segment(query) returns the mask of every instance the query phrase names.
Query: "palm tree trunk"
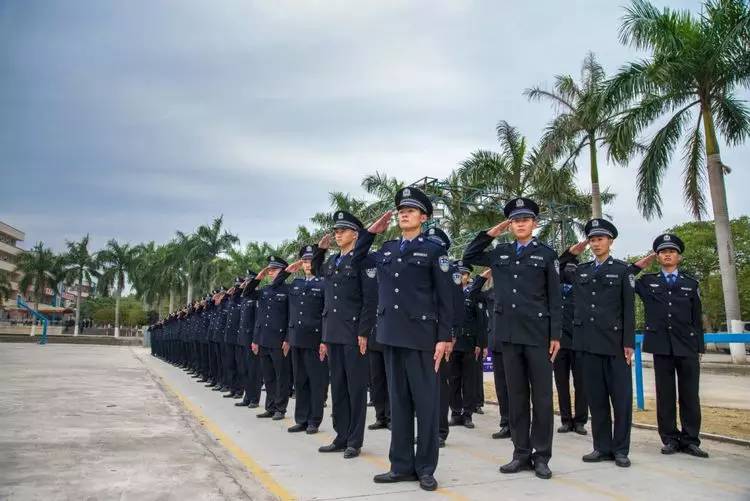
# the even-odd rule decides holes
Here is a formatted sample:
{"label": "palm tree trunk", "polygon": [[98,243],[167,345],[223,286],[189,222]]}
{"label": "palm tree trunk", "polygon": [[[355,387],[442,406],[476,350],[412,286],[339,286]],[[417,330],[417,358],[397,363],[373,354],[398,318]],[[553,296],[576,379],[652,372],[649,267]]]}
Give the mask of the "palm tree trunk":
{"label": "palm tree trunk", "polygon": [[76,304],[75,318],[74,331],[74,336],[79,335],[80,313],[80,308],[81,292],[83,273],[81,272],[79,276],[77,287]]}
{"label": "palm tree trunk", "polygon": [[118,288],[115,292],[115,320],[114,333],[114,337],[119,337],[120,333],[120,302],[121,290]]}
{"label": "palm tree trunk", "polygon": [[590,164],[591,189],[592,201],[592,218],[602,218],[602,210],[601,197],[599,183],[598,168],[596,144],[596,139],[594,134],[589,134]]}
{"label": "palm tree trunk", "polygon": [[194,285],[193,287],[192,276],[188,273],[187,280],[187,303],[192,303]]}
{"label": "palm tree trunk", "polygon": [[737,281],[734,250],[729,219],[723,169],[712,115],[710,111],[710,106],[706,105],[702,108],[705,136],[709,186],[711,196],[718,253],[725,309],[727,328],[731,327],[731,320],[740,320],[740,306]]}
{"label": "palm tree trunk", "polygon": [[168,313],[172,313],[174,311],[175,299],[175,294],[174,289],[170,289],[169,294],[169,309]]}

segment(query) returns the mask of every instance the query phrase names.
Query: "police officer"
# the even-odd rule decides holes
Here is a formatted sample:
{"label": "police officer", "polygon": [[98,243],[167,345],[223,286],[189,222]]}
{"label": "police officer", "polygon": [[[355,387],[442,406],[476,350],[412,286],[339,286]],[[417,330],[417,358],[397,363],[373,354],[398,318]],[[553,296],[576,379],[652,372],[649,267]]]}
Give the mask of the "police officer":
{"label": "police officer", "polygon": [[225,340],[227,357],[227,383],[231,391],[224,398],[242,398],[244,389],[239,377],[239,372],[238,368],[241,362],[239,360],[238,342],[239,326],[241,311],[241,295],[242,291],[240,287],[243,281],[241,277],[237,277],[233,286],[227,293],[226,306],[227,316],[225,326]]}
{"label": "police officer", "polygon": [[257,408],[260,396],[262,381],[260,375],[259,360],[256,354],[252,351],[251,346],[255,320],[255,314],[257,297],[256,290],[260,282],[257,278],[257,274],[248,269],[244,282],[240,285],[242,301],[240,305],[240,318],[238,330],[238,347],[241,353],[239,368],[241,382],[244,390],[244,397],[242,401],[234,404],[238,406],[246,406],[250,408]]}
{"label": "police officer", "polygon": [[324,296],[323,279],[318,276],[330,238],[326,236],[322,242],[324,249],[314,245],[304,245],[297,254],[300,260],[287,267],[285,273],[295,273],[302,267],[305,277],[295,278],[289,286],[289,309],[288,338],[291,349],[295,384],[295,424],[287,430],[291,433],[302,432],[309,434],[317,433],[323,418],[323,408],[328,376],[328,366],[325,359],[321,360],[319,353],[322,333],[322,314],[324,306]]}
{"label": "police officer", "polygon": [[290,361],[288,357],[289,349],[287,338],[288,314],[288,287],[284,282],[287,275],[281,273],[289,264],[279,256],[268,256],[268,266],[257,275],[261,279],[267,275],[272,279],[272,283],[260,289],[253,337],[252,350],[259,357],[266,390],[265,412],[257,415],[258,418],[271,418],[275,420],[282,420],[286,412],[289,396]]}
{"label": "police officer", "polygon": [[[709,455],[700,448],[700,438],[701,410],[699,396],[700,357],[705,350],[702,321],[702,308],[698,281],[679,269],[685,247],[683,241],[675,234],[662,234],[655,239],[652,246],[654,253],[646,263],[637,263],[636,271],[647,266],[654,257],[659,261],[660,271],[643,275],[636,282],[636,292],[642,299],[645,309],[645,329],[643,350],[652,354],[656,388],[658,430],[663,444],[661,452],[668,455],[681,451],[704,459]],[[675,402],[679,399],[681,430],[677,428]]]}
{"label": "police officer", "polygon": [[451,396],[450,404],[452,417],[452,424],[459,425],[472,429],[474,425],[472,415],[478,406],[479,402],[476,380],[478,375],[477,365],[481,364],[482,351],[487,348],[487,326],[486,305],[481,291],[491,270],[486,270],[484,274],[471,279],[472,266],[464,264],[461,260],[456,262],[459,274],[456,278],[460,285],[462,294],[463,323],[454,333],[454,344],[449,363]]}
{"label": "police officer", "polygon": [[[574,340],[579,337],[582,342],[585,389],[590,408],[594,451],[582,457],[584,462],[597,462],[614,459],[617,466],[629,467],[631,463],[628,457],[632,416],[632,379],[630,366],[635,340],[634,291],[635,279],[627,263],[615,259],[610,256],[611,245],[618,235],[616,227],[609,221],[596,217],[586,223],[584,230],[595,260],[577,266],[575,279]],[[614,428],[610,409],[610,403],[614,414]]]}
{"label": "police officer", "polygon": [[[581,349],[582,341],[574,336],[573,316],[575,304],[575,274],[578,263],[577,255],[584,250],[585,241],[573,247],[579,250],[575,255],[569,248],[559,257],[562,301],[562,333],[560,350],[554,362],[554,374],[558,397],[558,401],[562,425],[558,429],[558,433],[567,433],[573,431],[580,435],[587,435],[585,425],[588,420],[588,406],[585,394],[583,374],[583,353]],[[572,372],[575,394],[574,415],[571,408],[570,378]]]}
{"label": "police officer", "polygon": [[376,304],[375,268],[366,252],[355,255],[355,243],[363,230],[362,223],[353,215],[345,211],[336,211],[333,223],[334,237],[340,252],[331,256],[323,267],[324,289],[323,332],[320,356],[328,359],[330,371],[333,412],[333,425],[336,435],[332,443],[319,448],[320,452],[327,453],[343,451],[346,459],[358,457],[363,443],[367,404],[368,364],[366,356],[368,337],[374,324]]}
{"label": "police officer", "polygon": [[[375,256],[378,278],[378,306],[377,339],[383,345],[391,403],[391,420],[390,471],[373,477],[376,483],[389,483],[403,481],[419,481],[420,488],[430,491],[437,489],[437,482],[434,477],[439,455],[439,386],[437,373],[450,345],[453,308],[453,292],[456,286],[452,281],[450,270],[451,264],[445,248],[421,236],[421,227],[433,213],[432,204],[426,195],[418,188],[405,188],[398,191],[395,198],[401,238],[385,242]],[[357,246],[365,250],[371,246],[376,234],[381,233],[388,228],[392,215],[390,211],[381,216],[360,238]],[[415,413],[419,432],[415,454],[414,443],[414,417]]]}
{"label": "police officer", "polygon": [[[503,473],[514,473],[533,467],[537,478],[548,479],[552,477],[548,464],[551,455],[554,419],[552,401],[552,364],[559,348],[561,332],[561,299],[559,285],[557,253],[532,236],[539,210],[535,202],[526,198],[517,198],[508,202],[503,210],[507,220],[487,231],[479,233],[466,249],[463,259],[465,263],[491,267],[494,280],[496,328],[496,335],[502,342],[503,359],[509,392],[510,412],[510,429],[514,447],[513,460],[499,469]],[[485,248],[509,225],[516,239],[513,243],[499,243],[493,250],[485,252]],[[530,398],[533,403],[533,419],[531,419]]]}

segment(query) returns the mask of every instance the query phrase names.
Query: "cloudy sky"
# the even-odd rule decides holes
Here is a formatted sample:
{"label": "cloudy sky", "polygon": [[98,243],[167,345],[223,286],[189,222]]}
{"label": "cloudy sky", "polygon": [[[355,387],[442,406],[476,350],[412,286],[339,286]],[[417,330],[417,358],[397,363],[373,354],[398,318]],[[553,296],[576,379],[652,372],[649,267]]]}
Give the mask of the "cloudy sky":
{"label": "cloudy sky", "polygon": [[[59,251],[66,241],[90,233],[96,248],[111,238],[132,242],[169,240],[176,230],[188,231],[220,214],[241,240],[281,241],[314,212],[328,208],[328,191],[339,190],[361,196],[360,179],[376,170],[409,182],[427,176],[444,177],[475,148],[497,148],[494,127],[501,118],[518,127],[534,144],[553,113],[546,104],[529,103],[520,93],[534,84],[550,84],[557,73],[577,74],[586,52],[593,49],[609,73],[639,54],[618,43],[617,34],[624,2],[595,0],[518,2],[276,1],[130,0],[126,2],[69,0],[50,1],[4,0],[0,10],[0,219],[27,232],[26,248],[40,240]],[[681,167],[677,155],[664,186],[664,219],[645,223],[638,215],[634,191],[635,169],[601,165],[601,182],[619,195],[607,210],[620,229],[617,254],[636,253],[649,245],[654,233],[688,218],[681,199]],[[735,169],[726,183],[732,217],[750,213],[746,187],[750,185],[749,147],[723,150],[724,161]],[[583,161],[579,173],[581,186],[587,187],[588,165]],[[699,1],[670,2],[697,11]]]}

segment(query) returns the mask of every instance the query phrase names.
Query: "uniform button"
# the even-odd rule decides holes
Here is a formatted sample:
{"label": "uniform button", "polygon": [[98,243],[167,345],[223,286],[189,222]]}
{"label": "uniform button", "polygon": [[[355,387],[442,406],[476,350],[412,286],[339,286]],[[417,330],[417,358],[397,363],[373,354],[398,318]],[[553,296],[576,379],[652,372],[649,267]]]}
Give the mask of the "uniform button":
{"label": "uniform button", "polygon": [[397,262],[402,262],[402,259],[401,258],[397,258]]}
{"label": "uniform button", "polygon": [[516,266],[517,265],[520,264],[520,261],[515,261]]}
{"label": "uniform button", "polygon": [[614,329],[616,332],[618,330],[618,326],[615,326]]}
{"label": "uniform button", "polygon": [[516,289],[512,289],[513,294],[514,293],[517,293],[517,290]]}
{"label": "uniform button", "polygon": [[305,303],[302,301],[299,303],[302,305]]}
{"label": "uniform button", "polygon": [[595,304],[592,304],[591,307],[592,309],[595,308]]}
{"label": "uniform button", "polygon": [[512,308],[516,308],[516,305],[514,304],[512,304]]}
{"label": "uniform button", "polygon": [[297,324],[301,324],[301,320],[297,322],[299,323]]}
{"label": "uniform button", "polygon": [[518,278],[518,276],[519,275],[515,274],[513,276],[514,280],[516,278]]}
{"label": "uniform button", "polygon": [[597,283],[595,282],[598,280],[594,279],[592,281],[593,283]]}
{"label": "uniform button", "polygon": [[541,313],[542,312],[538,313],[538,317],[542,317],[544,315]]}
{"label": "uniform button", "polygon": [[394,309],[398,309],[400,307],[397,305],[398,304],[394,305]]}
{"label": "uniform button", "polygon": [[594,317],[590,317],[590,322],[594,322]]}
{"label": "uniform button", "polygon": [[422,317],[422,320],[426,320],[427,318],[424,314]]}
{"label": "uniform button", "polygon": [[668,294],[671,295],[671,291],[669,291]]}
{"label": "uniform button", "polygon": [[353,321],[356,321],[357,319],[356,315],[354,318],[353,316]]}
{"label": "uniform button", "polygon": [[334,283],[334,287],[337,287],[338,284]]}
{"label": "uniform button", "polygon": [[592,291],[592,296],[595,296],[596,294],[596,292],[594,291]]}
{"label": "uniform button", "polygon": [[396,287],[394,290],[395,293],[398,293],[399,291],[398,287],[397,289]]}
{"label": "uniform button", "polygon": [[694,334],[692,331],[690,334],[691,337],[695,335]]}
{"label": "uniform button", "polygon": [[337,299],[339,298],[336,296],[334,296],[335,301]]}
{"label": "uniform button", "polygon": [[672,303],[670,302],[668,302],[668,306],[672,306]]}
{"label": "uniform button", "polygon": [[394,273],[394,277],[399,277],[399,273]]}
{"label": "uniform button", "polygon": [[335,313],[338,311],[334,308],[333,311]]}
{"label": "uniform button", "polygon": [[669,327],[668,325],[668,329],[671,330],[672,328],[671,324]]}
{"label": "uniform button", "polygon": [[671,314],[670,312],[668,315],[668,316],[670,319],[672,315]]}

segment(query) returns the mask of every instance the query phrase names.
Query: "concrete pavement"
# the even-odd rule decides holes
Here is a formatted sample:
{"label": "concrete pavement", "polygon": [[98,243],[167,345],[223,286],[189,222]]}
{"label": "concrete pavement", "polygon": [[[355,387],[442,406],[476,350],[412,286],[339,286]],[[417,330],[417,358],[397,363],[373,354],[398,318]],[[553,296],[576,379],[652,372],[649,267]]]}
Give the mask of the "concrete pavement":
{"label": "concrete pavement", "polygon": [[[0,377],[0,448],[11,453],[0,459],[0,499],[43,499],[223,499],[258,498],[257,485],[263,485],[267,494],[286,499],[478,499],[516,499],[539,496],[564,500],[652,498],[668,499],[750,499],[750,448],[714,442],[703,443],[711,458],[705,461],[682,454],[666,457],[659,453],[659,438],[654,431],[634,429],[632,435],[631,469],[620,469],[611,464],[584,464],[579,458],[591,450],[591,439],[573,434],[556,435],[551,465],[554,475],[552,481],[537,480],[530,471],[511,476],[499,474],[498,467],[512,456],[510,440],[491,440],[488,435],[497,429],[497,407],[486,406],[487,415],[475,417],[476,429],[453,428],[436,473],[441,488],[435,493],[424,493],[414,484],[375,485],[372,476],[388,469],[387,453],[390,437],[387,431],[366,432],[363,454],[354,460],[318,453],[316,448],[332,439],[329,407],[319,435],[311,436],[286,433],[292,419],[276,422],[255,419],[256,411],[238,407],[188,377],[183,371],[154,358],[141,348],[70,346],[0,345],[0,363],[6,369]],[[55,381],[58,396],[36,390],[41,381]],[[125,407],[126,414],[114,420],[109,403]],[[252,478],[250,487],[239,487]],[[66,440],[58,438],[61,428]],[[293,413],[293,399],[288,414]]]}

